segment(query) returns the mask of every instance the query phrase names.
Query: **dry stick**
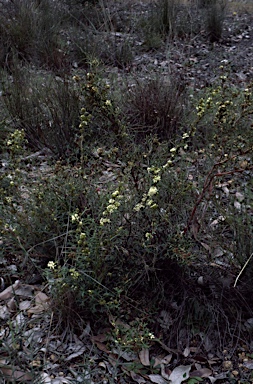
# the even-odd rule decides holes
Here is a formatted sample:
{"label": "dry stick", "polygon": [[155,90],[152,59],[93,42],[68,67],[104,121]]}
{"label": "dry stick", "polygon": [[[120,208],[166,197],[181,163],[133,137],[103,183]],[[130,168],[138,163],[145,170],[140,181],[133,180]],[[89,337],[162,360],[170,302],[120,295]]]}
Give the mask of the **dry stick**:
{"label": "dry stick", "polygon": [[214,164],[211,170],[208,174],[205,181],[203,189],[199,197],[194,206],[189,219],[187,225],[182,233],[186,234],[192,222],[196,212],[198,206],[202,200],[207,190],[215,177],[220,177],[237,173],[241,173],[247,170],[249,170],[253,169],[253,166],[249,167],[246,169],[235,169],[231,171],[217,173],[212,175],[214,169],[218,166],[222,164],[226,161],[225,159],[225,161]]}
{"label": "dry stick", "polygon": [[224,160],[219,162],[213,165],[205,180],[203,188],[201,193],[197,201],[196,202],[192,211],[186,227],[185,228],[183,232],[184,234],[188,231],[196,212],[198,206],[202,200],[204,196],[206,191],[209,187],[215,175],[212,176],[212,174],[215,168],[220,165],[228,161],[228,159],[226,159]]}
{"label": "dry stick", "polygon": [[251,259],[253,255],[253,252],[245,263],[243,267],[240,272],[236,278],[235,282],[233,286],[235,288],[238,281],[238,280],[243,272],[247,265]]}

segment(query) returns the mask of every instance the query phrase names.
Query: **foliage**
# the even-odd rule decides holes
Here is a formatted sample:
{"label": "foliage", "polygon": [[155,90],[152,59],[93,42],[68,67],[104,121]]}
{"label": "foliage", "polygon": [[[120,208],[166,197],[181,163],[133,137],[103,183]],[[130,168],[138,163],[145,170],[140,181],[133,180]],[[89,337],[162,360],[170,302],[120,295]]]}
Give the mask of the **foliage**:
{"label": "foliage", "polygon": [[[243,90],[229,86],[229,75],[221,68],[220,84],[216,84],[193,101],[198,105],[187,130],[177,124],[172,128],[157,125],[153,138],[147,126],[145,141],[137,145],[134,139],[120,119],[121,112],[109,95],[110,88],[100,76],[96,66],[84,79],[76,74],[72,88],[79,91],[80,113],[79,127],[75,131],[74,143],[78,147],[79,159],[73,168],[57,162],[44,172],[38,170],[31,178],[21,157],[24,146],[34,139],[34,131],[26,131],[26,123],[23,130],[17,129],[7,139],[6,143],[10,158],[8,168],[1,176],[1,191],[4,197],[1,206],[1,232],[9,253],[18,249],[24,258],[22,268],[32,263],[37,252],[48,254],[45,276],[50,286],[50,294],[53,298],[55,318],[61,328],[70,327],[79,328],[85,320],[101,321],[110,315],[115,317],[122,316],[132,320],[134,312],[142,311],[144,316],[147,300],[152,311],[167,299],[166,292],[176,292],[191,318],[185,322],[195,328],[201,319],[212,313],[212,305],[206,305],[202,297],[184,302],[184,275],[196,256],[192,253],[192,241],[187,233],[193,228],[195,238],[201,235],[195,229],[195,218],[202,216],[201,226],[205,232],[210,231],[209,224],[213,211],[225,219],[219,225],[227,225],[231,231],[238,231],[236,242],[245,255],[237,255],[235,248],[230,250],[242,265],[252,252],[252,243],[247,245],[241,234],[251,225],[250,210],[252,203],[248,185],[243,193],[249,197],[240,203],[241,216],[234,220],[233,194],[231,204],[227,195],[225,204],[222,198],[213,198],[211,191],[216,179],[230,175],[242,175],[252,168],[247,155],[252,145],[252,134],[248,122],[252,115],[252,93],[249,87]],[[202,140],[209,143],[201,149],[207,169],[196,182],[187,176],[189,156],[196,156],[192,148],[201,142],[202,127],[209,127],[208,138],[202,134]],[[150,96],[154,88],[159,97],[152,99],[154,111],[164,99],[167,114],[179,119],[183,109],[178,110],[175,94],[167,92],[168,100],[159,96],[162,88],[151,82],[147,87]],[[106,164],[117,164],[118,171],[112,172],[112,179],[101,185],[100,172]],[[159,140],[158,136],[175,141],[175,145],[168,150],[168,144]],[[151,108],[139,106],[139,112],[145,114],[152,112]],[[107,143],[108,147],[102,147],[104,134],[111,138]],[[112,147],[113,143],[119,144],[122,148]],[[46,267],[38,263],[38,270]],[[208,210],[204,203],[210,200]],[[200,192],[196,196],[196,187]],[[129,310],[132,305],[135,309]]]}
{"label": "foliage", "polygon": [[1,66],[7,66],[8,70],[12,70],[16,56],[24,61],[32,61],[34,65],[51,66],[57,68],[61,67],[63,62],[63,54],[59,37],[59,33],[61,24],[61,14],[52,1],[46,0],[42,2],[27,0],[21,2],[14,0],[5,4],[1,9],[0,13],[1,27],[1,50],[2,54],[1,61]]}
{"label": "foliage", "polygon": [[[13,32],[28,9],[28,2],[24,1],[18,20],[11,20],[10,33],[5,35],[13,49],[11,74],[4,72],[3,85],[1,150],[5,151],[6,163],[0,173],[0,225],[3,256],[12,255],[20,260],[18,275],[27,278],[35,270],[46,283],[46,288],[52,301],[53,324],[63,330],[81,331],[89,320],[94,329],[111,322],[114,347],[121,351],[130,350],[137,352],[144,347],[148,347],[154,338],[151,317],[165,307],[172,312],[172,327],[164,329],[158,321],[155,329],[169,337],[172,345],[177,343],[178,331],[182,327],[189,340],[208,332],[219,333],[225,341],[226,331],[232,339],[237,332],[239,314],[248,308],[252,290],[252,179],[252,84],[240,88],[231,81],[229,69],[223,61],[218,79],[212,86],[197,91],[189,98],[183,81],[174,75],[167,79],[161,74],[141,80],[134,78],[130,87],[114,89],[100,61],[92,56],[99,46],[91,48],[85,45],[89,36],[98,38],[97,24],[91,29],[92,19],[83,28],[90,33],[79,47],[80,61],[84,60],[87,72],[79,69],[61,72],[59,76],[37,68],[45,65],[53,68],[48,57],[44,60],[44,46],[38,49],[38,57],[33,56],[38,47],[38,35],[25,41]],[[163,17],[161,25],[148,26],[160,42],[177,34],[179,12],[175,1],[163,1],[159,5],[159,17]],[[115,44],[115,34],[107,40],[114,54],[110,63],[125,70],[131,63],[132,40],[122,40],[122,45]],[[30,156],[29,149],[49,148],[52,155],[46,164],[39,164]],[[35,16],[35,4],[40,16],[46,18],[39,3],[33,3],[22,33],[28,38]],[[225,286],[224,274],[234,268],[240,290],[236,291],[229,281]],[[213,19],[210,25],[210,39],[218,39],[221,35],[220,25]],[[106,13],[100,30],[112,33],[111,15]],[[74,27],[76,32],[87,15],[85,5],[78,2],[83,12]],[[59,36],[56,29],[52,35],[58,51]],[[234,299],[246,292],[246,299],[238,304]],[[36,69],[27,65],[26,60],[36,64]],[[213,12],[205,1],[203,9]],[[108,60],[103,51],[99,57]],[[199,278],[208,279],[205,286]],[[217,271],[214,265],[225,266]],[[190,378],[191,382],[197,382],[199,378]],[[222,255],[217,262],[217,252]],[[10,6],[18,6],[14,0]]]}
{"label": "foliage", "polygon": [[157,76],[144,81],[136,79],[134,84],[127,90],[127,96],[124,100],[127,118],[128,118],[131,132],[136,134],[140,137],[151,134],[155,135],[162,140],[167,140],[172,138],[179,134],[181,124],[183,120],[184,113],[187,107],[185,87],[183,80],[173,74],[168,79]]}
{"label": "foliage", "polygon": [[75,86],[73,80],[66,77],[60,78],[55,78],[49,74],[45,75],[41,72],[36,73],[30,68],[16,67],[11,79],[7,77],[4,81],[3,85],[6,92],[3,100],[7,118],[11,121],[14,129],[23,129],[27,138],[29,146],[36,149],[47,147],[58,157],[64,158],[71,151],[74,155],[75,147],[75,138],[78,130],[79,118],[79,93]]}
{"label": "foliage", "polygon": [[[156,300],[163,300],[164,284],[170,284],[171,276],[175,273],[173,267],[183,252],[183,242],[179,252],[180,228],[183,224],[181,215],[171,226],[170,217],[176,214],[177,195],[173,197],[174,186],[178,176],[172,171],[164,171],[166,176],[159,187],[161,170],[155,167],[146,173],[144,169],[135,175],[134,164],[129,165],[118,179],[116,185],[108,185],[105,191],[99,191],[95,180],[91,181],[87,170],[78,167],[72,172],[57,164],[47,175],[38,173],[35,179],[28,181],[26,173],[21,164],[14,162],[8,172],[1,178],[2,190],[5,196],[1,207],[2,225],[2,233],[8,243],[24,252],[25,264],[30,261],[30,253],[36,250],[37,244],[42,248],[50,242],[55,249],[55,255],[48,265],[47,278],[51,285],[51,294],[56,302],[59,313],[58,317],[64,325],[77,317],[72,315],[76,312],[84,319],[96,318],[101,319],[104,313],[118,314],[124,310],[124,304],[130,297],[145,301],[147,287],[153,287],[152,298]],[[182,185],[181,194],[186,200],[190,199],[189,189]],[[17,147],[8,139],[10,152]],[[96,159],[93,166],[99,169],[100,159]],[[25,184],[27,192],[20,194],[21,187]],[[138,186],[142,179],[142,187]]]}
{"label": "foliage", "polygon": [[222,35],[223,25],[225,14],[226,7],[227,3],[227,0],[213,0],[211,1],[205,1],[204,5],[206,12],[206,27],[209,37],[210,41],[213,42],[219,41]]}

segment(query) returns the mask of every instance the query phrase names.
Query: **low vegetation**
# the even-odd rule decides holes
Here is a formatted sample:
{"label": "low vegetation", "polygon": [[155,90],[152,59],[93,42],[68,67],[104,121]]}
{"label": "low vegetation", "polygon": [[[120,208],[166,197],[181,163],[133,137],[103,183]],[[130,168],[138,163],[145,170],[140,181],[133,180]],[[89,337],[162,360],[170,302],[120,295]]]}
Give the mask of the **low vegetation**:
{"label": "low vegetation", "polygon": [[[125,12],[127,6],[123,3],[116,8],[107,1],[13,1],[0,7],[1,33],[1,103],[0,146],[2,165],[0,176],[0,190],[1,270],[7,286],[13,284],[17,278],[27,284],[41,286],[50,299],[50,333],[59,333],[67,337],[80,336],[88,323],[95,335],[109,325],[110,341],[116,349],[138,353],[144,348],[151,348],[155,340],[176,349],[181,345],[197,346],[209,340],[215,350],[221,351],[231,345],[249,345],[251,330],[244,323],[252,317],[252,296],[253,210],[252,178],[253,110],[252,83],[235,83],[231,65],[226,59],[219,63],[214,81],[204,87],[193,87],[175,70],[146,72],[132,69],[136,35],[143,40],[141,49],[146,53],[171,43],[172,39],[187,39],[202,33],[209,45],[221,39],[226,8],[224,0],[182,2],[160,0],[149,7],[141,19]],[[17,365],[11,351],[4,345],[4,353]],[[122,71],[118,78],[112,68]],[[13,336],[18,343],[18,337],[13,329]],[[8,267],[14,264],[18,267],[13,270]]]}

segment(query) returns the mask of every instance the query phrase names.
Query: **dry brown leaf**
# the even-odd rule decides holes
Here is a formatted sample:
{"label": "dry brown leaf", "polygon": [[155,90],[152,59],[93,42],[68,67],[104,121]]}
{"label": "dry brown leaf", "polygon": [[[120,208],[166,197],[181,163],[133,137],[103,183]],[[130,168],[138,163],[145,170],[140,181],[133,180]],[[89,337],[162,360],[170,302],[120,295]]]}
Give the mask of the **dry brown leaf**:
{"label": "dry brown leaf", "polygon": [[10,366],[6,365],[7,366],[0,366],[0,371],[3,375],[5,379],[10,380],[11,380],[12,383],[14,380],[14,379],[19,382],[23,382],[25,383],[29,382],[34,379],[33,378],[31,374],[20,370],[18,367],[12,366],[14,367]]}
{"label": "dry brown leaf", "polygon": [[32,307],[27,310],[28,315],[34,314],[38,314],[48,310],[49,306],[49,297],[45,294],[43,292],[39,291],[36,295],[35,297],[35,301],[36,305]]}
{"label": "dry brown leaf", "polygon": [[15,282],[15,283],[8,287],[3,291],[0,294],[0,300],[6,300],[10,298],[14,295],[15,291],[19,286],[20,285],[20,281],[18,280],[16,281]]}
{"label": "dry brown leaf", "polygon": [[149,378],[152,383],[161,384],[168,384],[168,381],[164,379],[161,375],[155,374],[152,374],[148,375]]}
{"label": "dry brown leaf", "polygon": [[0,319],[5,320],[7,320],[10,316],[10,312],[5,304],[4,306],[0,306]]}
{"label": "dry brown leaf", "polygon": [[140,351],[139,356],[140,360],[143,366],[150,366],[149,351],[148,349],[144,348]]}
{"label": "dry brown leaf", "polygon": [[171,374],[171,370],[163,364],[161,364],[161,375],[164,379],[169,380],[169,378]]}
{"label": "dry brown leaf", "polygon": [[110,363],[113,367],[116,367],[118,364],[118,355],[111,353],[109,353],[108,359]]}
{"label": "dry brown leaf", "polygon": [[35,303],[38,304],[45,305],[45,304],[47,305],[49,301],[49,297],[44,293],[40,291],[35,295]]}
{"label": "dry brown leaf", "polygon": [[98,349],[108,354],[110,354],[110,350],[106,347],[106,345],[98,341],[94,341],[94,343]]}
{"label": "dry brown leaf", "polygon": [[91,341],[95,343],[96,342],[102,342],[102,343],[107,340],[107,337],[105,333],[101,334],[99,334],[95,336],[93,336],[91,337]]}
{"label": "dry brown leaf", "polygon": [[131,378],[136,382],[139,384],[145,383],[146,381],[143,377],[139,375],[132,371],[129,373],[131,374]]}
{"label": "dry brown leaf", "polygon": [[43,312],[49,308],[47,307],[46,309],[45,306],[41,305],[37,305],[27,310],[28,315],[37,314],[39,314]]}
{"label": "dry brown leaf", "polygon": [[189,374],[191,367],[191,365],[186,366],[180,365],[181,366],[177,366],[172,372],[169,378],[171,384],[180,384],[184,381],[185,381],[189,378]]}
{"label": "dry brown leaf", "polygon": [[154,367],[156,367],[162,364],[167,365],[169,364],[171,360],[173,355],[171,354],[168,355],[164,357],[163,358],[158,356],[156,357],[155,358]]}
{"label": "dry brown leaf", "polygon": [[18,287],[19,288],[15,290],[15,294],[19,296],[22,296],[28,298],[32,298],[34,295],[34,286],[30,285],[22,284],[22,285]]}
{"label": "dry brown leaf", "polygon": [[29,309],[31,306],[31,301],[27,300],[25,300],[19,303],[19,309],[22,311]]}
{"label": "dry brown leaf", "polygon": [[195,370],[190,373],[190,377],[196,377],[207,378],[212,375],[212,371],[210,369],[206,368],[200,368],[202,369]]}
{"label": "dry brown leaf", "polygon": [[183,355],[184,357],[188,357],[190,354],[190,348],[188,347],[186,347],[183,352]]}
{"label": "dry brown leaf", "polygon": [[13,297],[8,301],[7,305],[7,309],[8,308],[10,312],[15,312],[17,308],[16,302],[14,297]]}

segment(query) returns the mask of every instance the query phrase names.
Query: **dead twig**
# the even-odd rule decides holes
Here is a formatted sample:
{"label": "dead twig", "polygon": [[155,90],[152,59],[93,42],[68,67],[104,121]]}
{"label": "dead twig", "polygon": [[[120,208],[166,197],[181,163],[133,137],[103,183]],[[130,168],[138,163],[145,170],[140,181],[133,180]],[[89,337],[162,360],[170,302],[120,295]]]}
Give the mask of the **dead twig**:
{"label": "dead twig", "polygon": [[230,159],[226,159],[224,160],[219,162],[213,165],[212,169],[211,169],[206,178],[202,191],[193,208],[189,219],[185,228],[183,232],[184,236],[187,233],[194,218],[196,213],[196,211],[199,205],[203,199],[205,195],[208,188],[211,194],[213,180],[218,177],[222,177],[228,175],[232,175],[236,173],[241,173],[253,169],[253,166],[245,168],[240,168],[229,171],[224,172],[220,172],[213,174],[214,170],[219,166],[223,164],[229,160]]}

